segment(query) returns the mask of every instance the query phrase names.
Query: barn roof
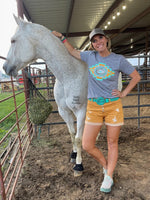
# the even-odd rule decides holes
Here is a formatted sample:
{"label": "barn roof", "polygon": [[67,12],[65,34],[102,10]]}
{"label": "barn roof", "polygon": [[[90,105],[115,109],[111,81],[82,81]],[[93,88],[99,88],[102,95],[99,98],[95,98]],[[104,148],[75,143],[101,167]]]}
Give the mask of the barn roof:
{"label": "barn roof", "polygon": [[111,39],[112,43],[112,50],[117,53],[120,53],[124,55],[134,55],[138,53],[146,51],[147,53],[150,49],[150,1],[148,0],[41,0],[17,0],[19,7],[22,1],[22,14],[25,14],[26,18],[30,21],[36,23],[41,24],[52,30],[56,30],[63,33],[68,39],[73,46],[78,49],[86,49],[89,43],[88,36],[90,32],[93,28],[98,27],[102,28]]}

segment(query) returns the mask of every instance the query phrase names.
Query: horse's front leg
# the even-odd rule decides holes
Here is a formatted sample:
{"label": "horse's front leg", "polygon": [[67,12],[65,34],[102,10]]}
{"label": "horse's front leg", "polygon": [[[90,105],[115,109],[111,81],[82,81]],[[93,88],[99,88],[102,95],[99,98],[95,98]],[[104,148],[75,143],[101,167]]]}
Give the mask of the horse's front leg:
{"label": "horse's front leg", "polygon": [[75,178],[77,176],[81,176],[83,172],[82,158],[81,154],[82,148],[82,136],[84,127],[85,115],[85,110],[87,110],[83,107],[84,108],[77,111],[79,112],[75,113],[77,120],[77,132],[75,138],[75,145],[77,149],[76,165],[75,165],[73,169],[74,169],[74,174]]}

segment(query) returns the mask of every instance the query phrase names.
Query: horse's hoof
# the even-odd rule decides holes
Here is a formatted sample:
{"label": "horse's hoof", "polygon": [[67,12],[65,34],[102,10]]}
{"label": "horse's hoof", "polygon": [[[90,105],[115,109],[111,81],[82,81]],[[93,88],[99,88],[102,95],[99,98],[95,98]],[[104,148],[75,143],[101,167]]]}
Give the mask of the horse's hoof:
{"label": "horse's hoof", "polygon": [[77,177],[82,175],[83,173],[84,168],[83,167],[82,163],[80,164],[76,164],[73,169],[74,169],[74,177]]}
{"label": "horse's hoof", "polygon": [[70,163],[71,161],[71,163],[75,163],[76,161],[77,152],[73,152],[72,150],[71,157]]}
{"label": "horse's hoof", "polygon": [[82,175],[83,173],[83,171],[74,171],[74,177],[78,177]]}

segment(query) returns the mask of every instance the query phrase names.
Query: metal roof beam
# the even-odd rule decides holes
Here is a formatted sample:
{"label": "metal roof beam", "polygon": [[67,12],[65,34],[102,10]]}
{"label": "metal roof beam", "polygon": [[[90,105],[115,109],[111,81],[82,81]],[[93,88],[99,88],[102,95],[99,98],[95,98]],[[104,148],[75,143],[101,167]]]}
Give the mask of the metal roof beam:
{"label": "metal roof beam", "polygon": [[32,17],[30,16],[28,11],[23,2],[23,10],[25,17],[26,15],[27,20],[32,22],[34,21],[30,18]]}
{"label": "metal roof beam", "polygon": [[25,16],[26,17],[28,21],[32,21],[33,22],[31,19],[31,18],[24,4],[24,1],[22,0],[16,0],[17,4],[18,16],[22,18],[23,20],[24,18],[24,14]]}
{"label": "metal roof beam", "polygon": [[[121,34],[126,33],[130,33],[131,30],[131,34],[132,33],[134,34],[130,35],[130,38],[133,38],[140,34],[142,32],[146,32],[150,31],[150,26],[146,27],[142,27],[134,28],[128,28]],[[124,42],[124,43],[129,41],[129,36],[126,37],[126,38],[119,41],[115,43],[114,42],[112,46],[115,48],[119,43],[120,46],[120,43]]]}
{"label": "metal roof beam", "polygon": [[[144,49],[145,45],[146,44],[142,44],[140,45],[136,45],[135,48],[131,49],[127,49],[129,50],[127,52],[126,50],[121,52],[122,56],[123,55],[129,56],[127,55],[131,56],[129,55],[135,55],[139,53],[145,52],[145,47]],[[150,51],[150,48],[149,49]],[[120,54],[120,51],[119,52]]]}
{"label": "metal roof beam", "polygon": [[71,0],[69,13],[67,26],[66,33],[66,37],[68,37],[69,30],[70,24],[72,17],[74,5],[75,0]]}
{"label": "metal roof beam", "polygon": [[[102,22],[103,24],[110,15],[113,11],[115,9],[125,0],[116,0],[112,5],[106,12],[103,17],[102,17],[98,23],[95,28],[97,28],[101,26],[102,24]],[[88,37],[82,44],[80,47],[80,49],[85,45],[88,40]]]}
{"label": "metal roof beam", "polygon": [[112,13],[124,0],[116,0],[112,5],[107,11],[104,15],[100,20],[96,26],[95,28],[99,28],[106,20]]}
{"label": "metal roof beam", "polygon": [[[112,48],[116,49],[114,48],[121,48],[126,46],[130,46],[142,41],[143,39],[144,41],[145,37],[143,37],[139,39],[134,41],[135,42],[130,42],[129,44],[125,45],[117,45],[122,43],[125,42],[129,42],[129,37],[125,38],[124,40],[120,41],[116,44],[114,45],[113,43]],[[137,34],[134,35],[137,36]],[[133,35],[132,38],[134,37]],[[138,35],[140,35],[139,33]]]}
{"label": "metal roof beam", "polygon": [[[127,51],[127,52],[132,49],[129,47],[132,45],[125,45],[127,46],[123,45],[125,46],[119,46],[121,47],[118,46],[117,48],[120,48],[116,50],[113,51],[116,53],[118,52],[122,54]],[[140,47],[145,47],[145,42],[144,42],[140,44],[134,43],[134,47],[133,48],[134,50]],[[144,39],[146,38],[142,38],[142,40]],[[120,49],[121,49],[122,50],[118,50]],[[140,41],[139,39],[138,41]]]}
{"label": "metal roof beam", "polygon": [[[140,27],[136,28],[128,28],[122,33],[128,33],[137,32],[135,33],[140,32],[150,31],[150,27]],[[68,37],[75,37],[88,36],[90,33],[90,31],[85,31],[87,32],[78,32],[68,33]],[[106,30],[105,32],[106,34],[110,34],[119,33],[120,29],[112,29],[110,30]],[[62,33],[65,35],[66,35],[66,33]]]}
{"label": "metal roof beam", "polygon": [[[133,44],[129,44],[131,45],[125,45],[117,46],[116,49],[113,50],[113,52],[118,53],[116,52],[121,53],[132,48],[129,47]],[[139,45],[143,45],[143,42],[142,44],[138,44],[134,43],[134,47]]]}
{"label": "metal roof beam", "polygon": [[150,13],[150,7],[149,7],[146,9],[134,18],[128,23],[122,27],[119,31],[119,33],[114,34],[110,36],[111,39],[116,38],[114,37],[118,36],[118,34],[123,32],[130,26],[134,24],[138,21],[145,16]]}

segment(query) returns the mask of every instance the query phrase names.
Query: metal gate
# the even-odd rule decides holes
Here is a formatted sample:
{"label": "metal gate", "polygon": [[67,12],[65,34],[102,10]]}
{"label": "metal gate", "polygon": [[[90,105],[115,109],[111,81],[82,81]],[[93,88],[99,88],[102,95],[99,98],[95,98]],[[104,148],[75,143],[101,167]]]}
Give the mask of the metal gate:
{"label": "metal gate", "polygon": [[32,125],[29,120],[28,109],[28,96],[27,80],[23,72],[24,84],[20,87],[16,88],[16,81],[11,77],[11,81],[6,81],[0,82],[1,86],[5,85],[4,89],[1,87],[1,91],[0,108],[1,112],[0,119],[0,186],[1,196],[2,200],[6,200],[7,199],[11,200],[13,197],[14,191],[21,171],[25,158],[28,149],[33,136],[33,132]]}

